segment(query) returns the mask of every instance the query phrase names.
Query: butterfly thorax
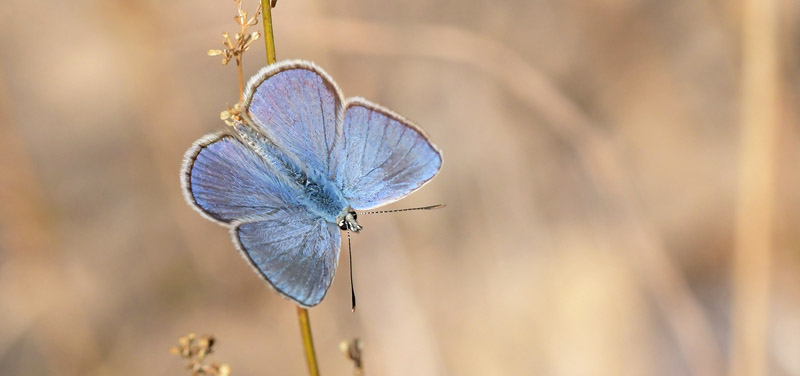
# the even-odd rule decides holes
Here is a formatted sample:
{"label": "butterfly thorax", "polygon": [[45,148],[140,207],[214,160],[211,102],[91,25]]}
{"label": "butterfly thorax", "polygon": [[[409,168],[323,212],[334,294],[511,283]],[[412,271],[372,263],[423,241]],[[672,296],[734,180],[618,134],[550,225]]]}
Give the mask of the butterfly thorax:
{"label": "butterfly thorax", "polygon": [[310,211],[327,221],[337,225],[340,229],[359,232],[361,227],[356,220],[357,215],[349,205],[339,189],[327,175],[301,167],[301,163],[277,146],[264,134],[252,127],[240,122],[235,122],[233,127],[244,142],[269,165],[287,185],[295,188],[297,200]]}
{"label": "butterfly thorax", "polygon": [[309,172],[303,188],[305,203],[309,209],[328,221],[337,225],[341,230],[359,232],[362,227],[358,224],[356,212],[350,207],[338,188],[333,181],[326,176],[313,172]]}
{"label": "butterfly thorax", "polygon": [[339,217],[342,212],[349,208],[349,205],[336,185],[326,176],[313,171],[308,171],[303,175],[302,193],[300,200],[308,209],[323,218],[327,221],[338,225]]}

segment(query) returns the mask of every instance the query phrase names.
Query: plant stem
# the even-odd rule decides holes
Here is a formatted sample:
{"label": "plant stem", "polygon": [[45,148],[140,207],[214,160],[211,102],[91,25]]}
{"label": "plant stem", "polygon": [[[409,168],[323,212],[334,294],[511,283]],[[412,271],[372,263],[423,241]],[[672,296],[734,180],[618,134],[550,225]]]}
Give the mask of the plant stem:
{"label": "plant stem", "polygon": [[[311,331],[309,315],[307,309],[297,306],[297,313],[300,326],[304,349],[310,376],[318,376],[319,372],[315,352]],[[266,52],[267,54],[267,63],[271,64],[276,62],[275,48],[273,31],[271,10],[272,8],[270,0],[261,0],[262,15],[264,31]]]}
{"label": "plant stem", "polygon": [[[244,49],[241,53],[236,56],[236,60],[238,76],[238,80],[240,97],[240,101],[244,100],[243,72],[243,57]],[[241,38],[245,38],[247,34],[248,20],[244,19],[240,19],[241,26],[241,30],[239,34]],[[237,43],[239,42],[237,38]]]}
{"label": "plant stem", "polygon": [[774,373],[770,368],[770,345],[768,341],[770,329],[770,299],[772,279],[771,272],[775,248],[775,186],[778,178],[776,168],[778,155],[776,150],[780,144],[780,85],[783,81],[780,76],[780,62],[779,25],[781,2],[773,0],[747,0],[742,3],[742,24],[741,113],[739,184],[737,203],[736,246],[733,261],[733,285],[731,350],[729,376],[750,375],[766,375]]}
{"label": "plant stem", "polygon": [[244,100],[243,74],[242,62],[242,58],[241,55],[236,57],[237,70],[238,76],[238,81],[239,89],[240,101]]}
{"label": "plant stem", "polygon": [[304,350],[309,370],[309,374],[312,376],[318,376],[319,372],[315,352],[311,331],[310,322],[307,309],[297,306],[297,312],[301,330],[301,334],[303,339]]}
{"label": "plant stem", "polygon": [[271,10],[272,8],[269,0],[261,0],[262,15],[264,31],[266,52],[267,54],[267,63],[271,64],[276,62],[275,46],[274,41],[273,31]]}

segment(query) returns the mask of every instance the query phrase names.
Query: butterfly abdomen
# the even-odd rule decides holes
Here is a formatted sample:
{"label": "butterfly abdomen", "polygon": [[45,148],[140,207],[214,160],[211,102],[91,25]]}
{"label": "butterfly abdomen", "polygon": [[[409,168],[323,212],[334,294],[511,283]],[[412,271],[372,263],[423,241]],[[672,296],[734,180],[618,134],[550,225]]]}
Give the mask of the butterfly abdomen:
{"label": "butterfly abdomen", "polygon": [[238,134],[253,151],[264,159],[287,184],[296,188],[299,196],[297,200],[304,204],[313,212],[329,222],[335,223],[337,217],[348,205],[340,190],[327,176],[308,169],[279,149],[273,142],[260,132],[242,123],[235,123],[234,128]]}

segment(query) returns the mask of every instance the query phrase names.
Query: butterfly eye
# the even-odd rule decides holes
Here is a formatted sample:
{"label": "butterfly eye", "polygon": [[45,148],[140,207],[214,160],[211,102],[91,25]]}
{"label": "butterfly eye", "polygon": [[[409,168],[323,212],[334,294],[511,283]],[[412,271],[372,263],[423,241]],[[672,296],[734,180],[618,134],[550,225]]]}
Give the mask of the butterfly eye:
{"label": "butterfly eye", "polygon": [[339,221],[338,226],[341,230],[348,230],[348,229],[344,220],[340,220],[342,221]]}
{"label": "butterfly eye", "polygon": [[357,220],[358,217],[356,212],[353,211],[352,214],[353,219],[356,220]]}

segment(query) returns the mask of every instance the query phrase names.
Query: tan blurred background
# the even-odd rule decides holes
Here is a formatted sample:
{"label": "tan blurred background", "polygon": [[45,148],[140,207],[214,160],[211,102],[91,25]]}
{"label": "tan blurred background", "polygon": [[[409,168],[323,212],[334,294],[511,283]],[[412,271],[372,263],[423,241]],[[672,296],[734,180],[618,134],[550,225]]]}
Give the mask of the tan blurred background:
{"label": "tan blurred background", "polygon": [[[279,0],[274,15],[278,59],[299,58],[315,61],[334,76],[347,96],[361,95],[398,111],[421,125],[445,153],[442,173],[424,189],[391,208],[448,203],[443,211],[363,217],[364,231],[352,240],[359,311],[351,313],[345,255],[327,300],[310,311],[321,369],[324,375],[351,375],[352,366],[337,349],[341,339],[362,337],[367,375],[715,375],[740,367],[730,359],[751,359],[756,374],[800,375],[800,193],[798,112],[800,4],[781,1],[777,14],[777,101],[758,93],[742,96],[747,11],[739,3],[709,0],[366,1]],[[182,155],[196,138],[224,127],[218,112],[237,100],[236,70],[205,54],[220,45],[220,32],[236,32],[232,1],[78,1],[6,0],[0,7],[0,333],[0,375],[181,375],[183,362],[166,351],[188,332],[213,333],[219,340],[214,360],[231,364],[234,375],[302,375],[306,373],[294,306],[271,291],[236,253],[225,229],[195,214],[181,197],[178,175]],[[763,109],[758,98],[779,103],[774,141],[770,141],[768,119],[752,133],[742,132],[743,108]],[[253,75],[266,61],[260,39],[245,57],[245,76]],[[765,232],[773,241],[769,252],[757,247]],[[734,273],[737,251],[745,267]],[[737,303],[753,316],[735,314]],[[767,213],[773,224],[748,211]],[[755,64],[771,64],[757,52]],[[746,333],[739,344],[734,327]]]}

